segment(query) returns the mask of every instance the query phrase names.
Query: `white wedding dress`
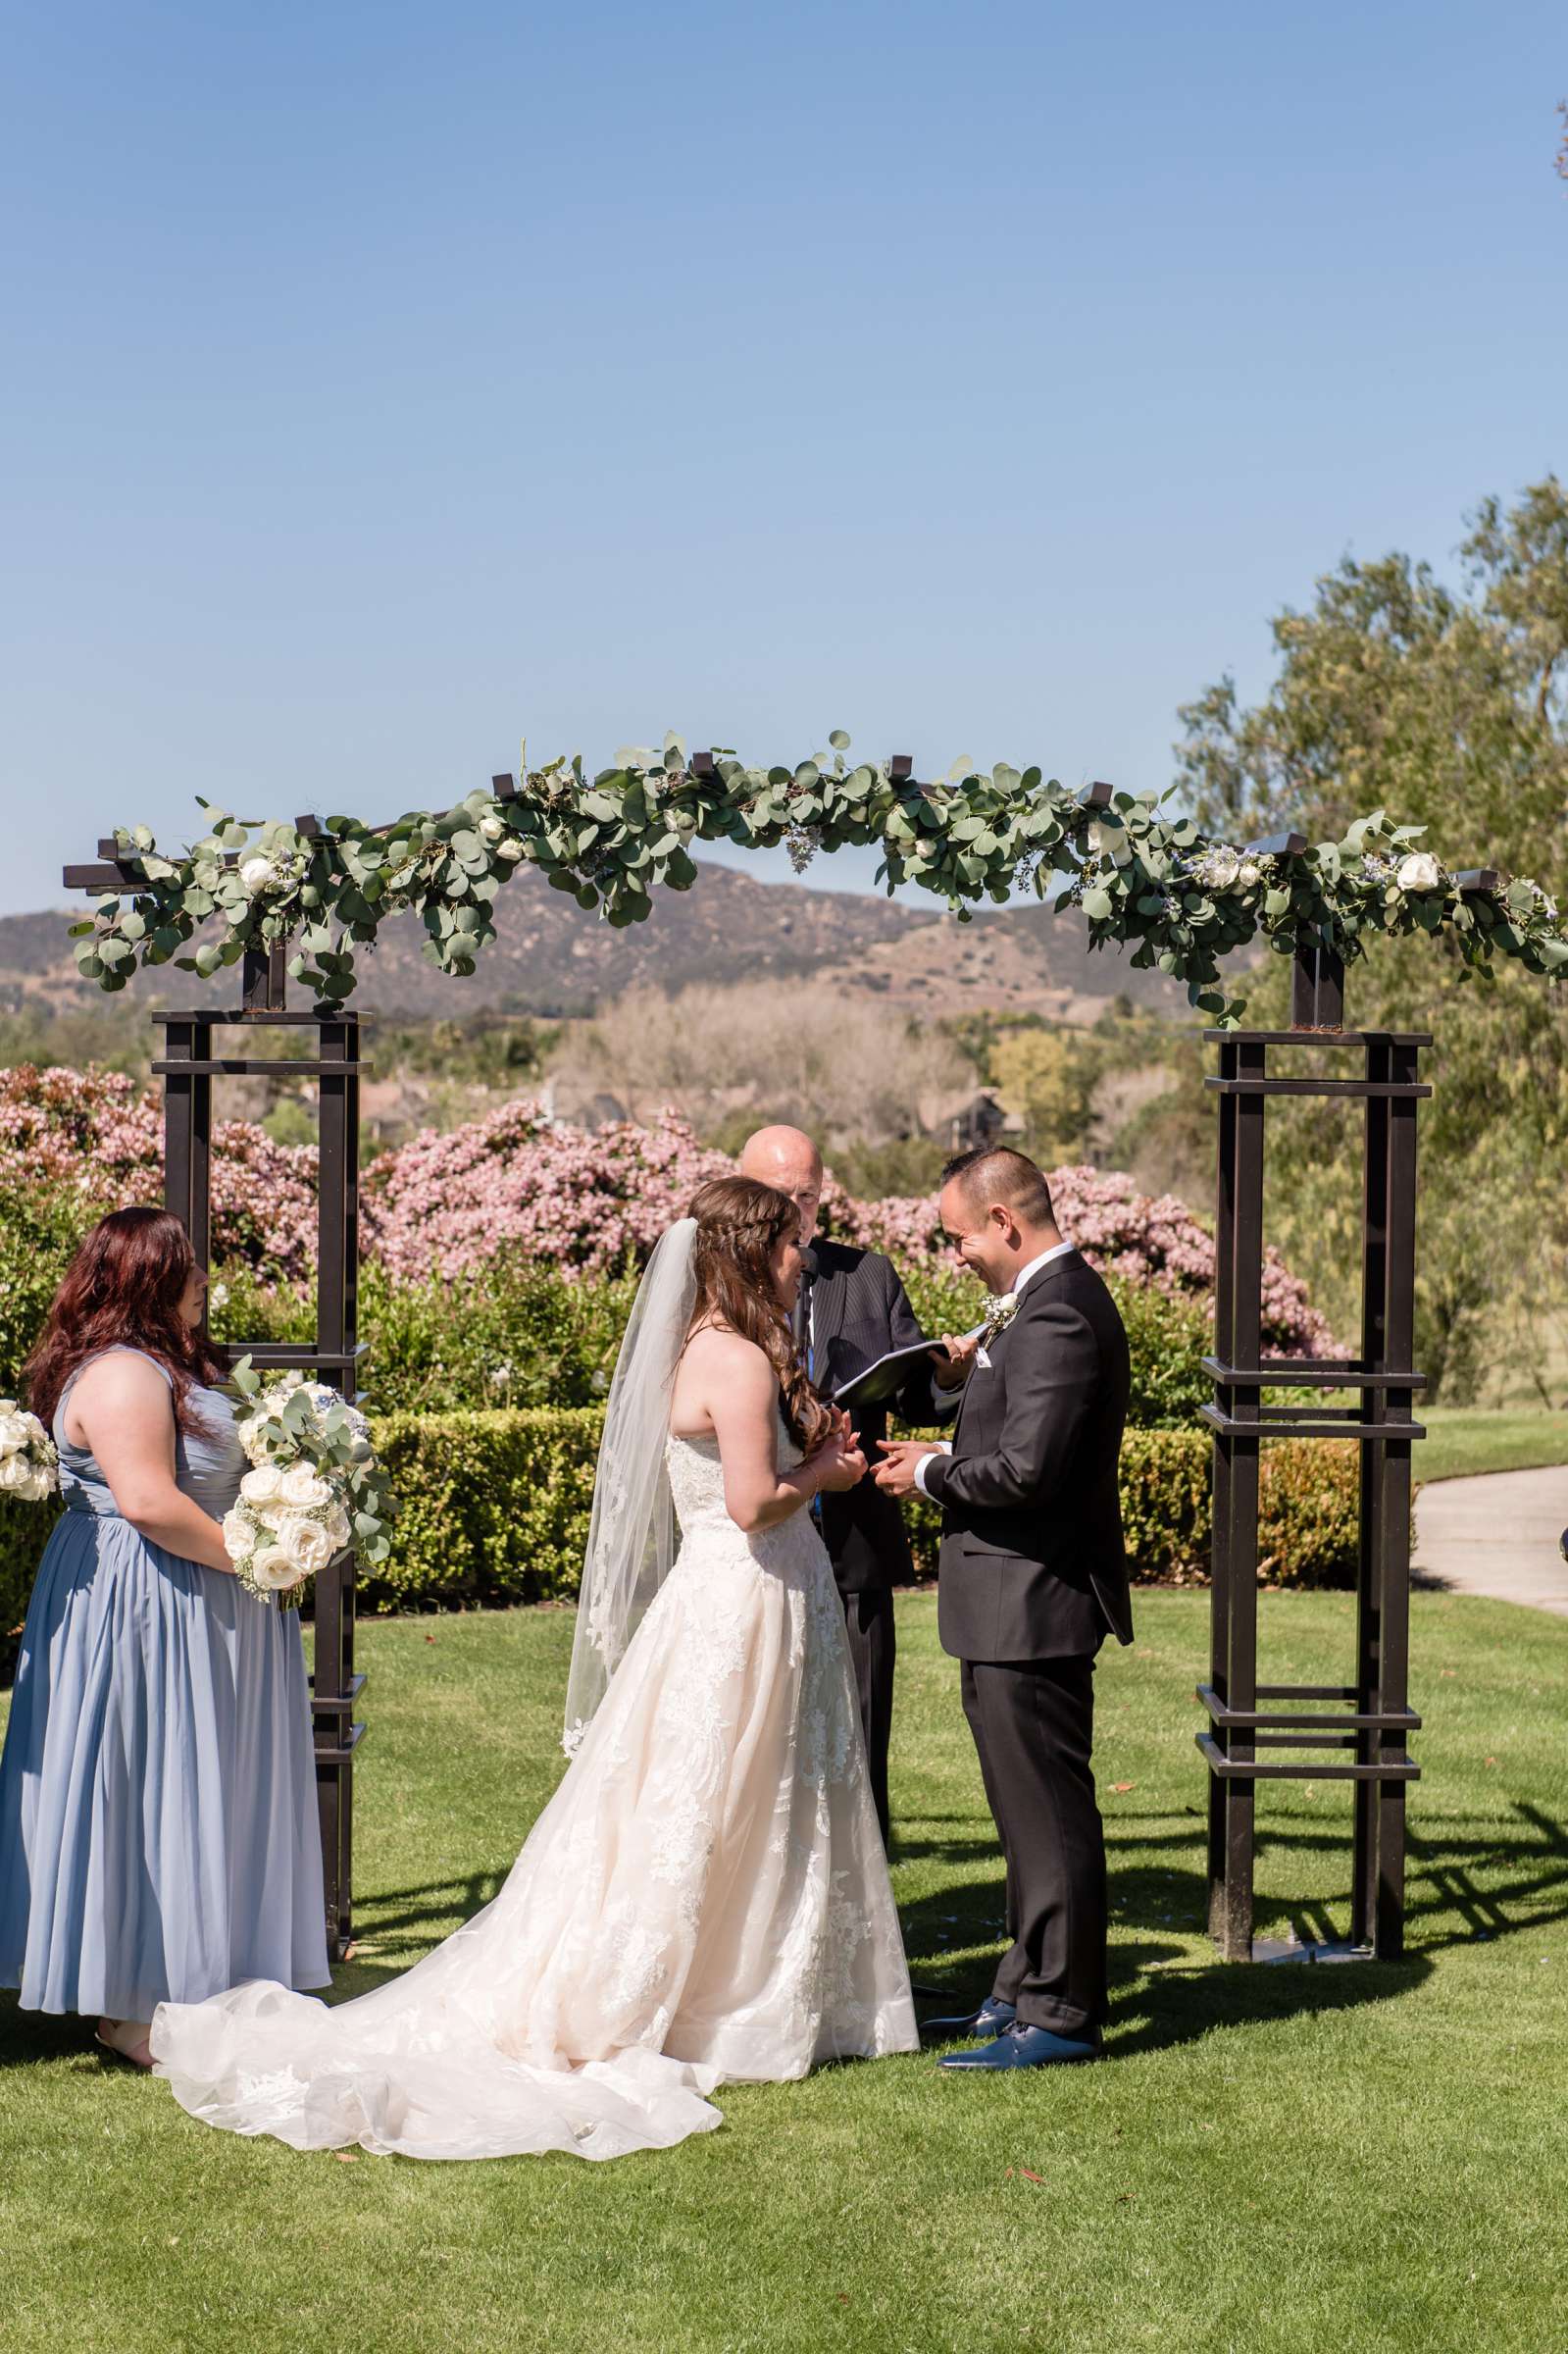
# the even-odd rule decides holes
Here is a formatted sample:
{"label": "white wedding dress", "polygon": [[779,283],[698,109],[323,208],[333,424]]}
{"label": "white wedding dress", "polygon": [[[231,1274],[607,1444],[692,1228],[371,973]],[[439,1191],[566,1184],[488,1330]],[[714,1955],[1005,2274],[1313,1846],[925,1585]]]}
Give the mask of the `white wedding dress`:
{"label": "white wedding dress", "polygon": [[[840,1603],[825,1549],[806,1510],[753,1537],[729,1519],[716,1441],[669,1438],[664,1455],[683,1540],[675,1563],[631,1641],[570,1766],[495,1900],[404,1975],[333,2010],[274,1983],[253,1982],[195,2006],[162,2005],[151,2026],[154,2060],[186,2110],[216,2126],[312,2148],[347,2145],[430,2159],[470,2159],[558,2149],[598,2160],[675,2143],[723,2122],[708,2096],[721,2081],[798,2079],[823,2061],[915,2051],[917,2035],[903,1948],[867,1774]],[[781,1459],[800,1460],[781,1429]]]}

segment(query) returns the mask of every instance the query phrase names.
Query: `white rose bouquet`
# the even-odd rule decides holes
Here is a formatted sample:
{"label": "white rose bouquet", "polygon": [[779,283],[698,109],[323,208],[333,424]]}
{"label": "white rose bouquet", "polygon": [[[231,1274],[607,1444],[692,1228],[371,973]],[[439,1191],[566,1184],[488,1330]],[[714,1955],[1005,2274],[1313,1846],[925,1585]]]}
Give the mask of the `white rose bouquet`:
{"label": "white rose bouquet", "polygon": [[58,1453],[41,1420],[10,1400],[0,1400],[0,1496],[9,1496],[25,1503],[43,1502],[58,1486]]}
{"label": "white rose bouquet", "polygon": [[265,1386],[246,1357],[234,1369],[233,1380],[246,1408],[236,1427],[250,1468],[240,1482],[238,1499],[222,1523],[225,1543],[240,1581],[255,1597],[286,1607],[298,1605],[304,1585],[347,1549],[374,1562],[387,1558],[387,1526],[393,1508],[373,1450],[366,1417],[326,1385],[289,1373]]}

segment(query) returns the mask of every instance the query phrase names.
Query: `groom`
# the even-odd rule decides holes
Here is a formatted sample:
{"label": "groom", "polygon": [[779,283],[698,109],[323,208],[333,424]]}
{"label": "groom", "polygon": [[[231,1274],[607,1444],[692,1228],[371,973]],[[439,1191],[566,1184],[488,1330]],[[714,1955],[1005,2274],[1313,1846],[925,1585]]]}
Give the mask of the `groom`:
{"label": "groom", "polygon": [[949,1448],[910,1441],[884,1446],[875,1477],[895,1498],[919,1489],[943,1507],[937,1622],[942,1647],[962,1662],[962,1697],[1006,1863],[1008,1949],[987,2001],[970,2019],[930,2022],[982,2047],[943,2059],[944,2070],[1010,2070],[1096,2058],[1106,2007],[1106,1881],[1104,1844],[1091,1766],[1093,1660],[1107,1632],[1133,1640],[1117,1461],[1129,1397],[1129,1344],[1107,1286],[1057,1229],[1045,1176],[1021,1152],[989,1148],[959,1155],[945,1169],[938,1214],[961,1259],[983,1277],[994,1298]]}

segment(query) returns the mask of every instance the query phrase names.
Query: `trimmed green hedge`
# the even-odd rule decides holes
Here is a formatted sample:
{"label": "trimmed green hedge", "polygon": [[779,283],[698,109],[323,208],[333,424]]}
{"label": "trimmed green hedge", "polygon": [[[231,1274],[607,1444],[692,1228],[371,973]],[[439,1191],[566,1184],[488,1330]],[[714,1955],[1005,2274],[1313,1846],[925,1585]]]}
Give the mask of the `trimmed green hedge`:
{"label": "trimmed green hedge", "polygon": [[48,1536],[61,1510],[57,1502],[29,1506],[0,1496],[0,1664],[8,1671],[27,1606],[36,1567]]}
{"label": "trimmed green hedge", "polygon": [[[381,1612],[412,1607],[458,1608],[574,1598],[586,1540],[601,1410],[534,1408],[386,1417],[375,1425],[375,1437],[399,1503],[390,1561],[359,1585],[361,1608]],[[1260,1507],[1260,1564],[1270,1583],[1300,1588],[1353,1588],[1356,1568],[1358,1513],[1354,1444],[1284,1441],[1264,1450]],[[1199,1432],[1129,1430],[1123,1446],[1123,1499],[1130,1551],[1141,1580],[1183,1585],[1207,1581],[1210,1538],[1210,1441]],[[0,1500],[0,1638],[18,1627],[54,1511]],[[935,1574],[938,1532],[937,1509],[918,1500],[908,1512],[916,1563],[922,1576]]]}
{"label": "trimmed green hedge", "polygon": [[[401,1505],[390,1562],[360,1588],[366,1608],[388,1611],[416,1602],[445,1606],[565,1599],[575,1596],[587,1531],[594,1463],[602,1418],[598,1409],[539,1409],[394,1417],[378,1422],[376,1435]],[[1260,1563],[1271,1584],[1322,1588],[1354,1587],[1358,1540],[1358,1499],[1354,1443],[1283,1441],[1264,1450],[1260,1504]],[[1123,1499],[1129,1546],[1140,1579],[1169,1584],[1205,1583],[1209,1565],[1211,1443],[1204,1432],[1128,1430],[1122,1456]],[[919,1573],[935,1575],[939,1522],[936,1507],[917,1500],[908,1512]]]}
{"label": "trimmed green hedge", "polygon": [[573,1598],[587,1539],[594,1467],[603,1417],[599,1408],[519,1408],[432,1415],[395,1415],[376,1421],[373,1435],[398,1505],[390,1561],[359,1586],[365,1607],[382,1612],[421,1602],[445,1607]]}

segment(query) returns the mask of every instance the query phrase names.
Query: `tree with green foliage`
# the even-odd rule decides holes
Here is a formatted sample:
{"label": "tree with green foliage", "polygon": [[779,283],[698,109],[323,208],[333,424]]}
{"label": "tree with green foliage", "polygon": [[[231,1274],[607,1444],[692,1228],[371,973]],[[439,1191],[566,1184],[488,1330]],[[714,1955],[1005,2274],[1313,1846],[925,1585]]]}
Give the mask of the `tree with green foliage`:
{"label": "tree with green foliage", "polygon": [[1025,1121],[1024,1147],[1041,1163],[1055,1165],[1085,1157],[1093,1117],[1093,1096],[1102,1065],[1091,1035],[1062,1027],[1019,1026],[1008,1029],[999,1039],[990,1056],[997,1086],[1006,1106],[1019,1112]]}
{"label": "tree with green foliage", "polygon": [[[1484,500],[1460,548],[1466,579],[1456,588],[1402,553],[1364,563],[1347,557],[1320,582],[1307,610],[1287,609],[1272,625],[1280,670],[1262,702],[1244,709],[1232,678],[1222,678],[1183,710],[1180,776],[1198,823],[1239,844],[1290,823],[1317,839],[1338,835],[1358,808],[1396,806],[1404,817],[1473,843],[1489,861],[1534,873],[1554,900],[1568,885],[1568,493],[1554,476],[1529,486],[1512,505]],[[1420,1359],[1446,1397],[1469,1398],[1506,1359],[1554,1396],[1552,1315],[1565,1294],[1564,1164],[1568,1134],[1568,1007],[1510,965],[1493,965],[1476,985],[1451,935],[1390,941],[1349,972],[1346,1018],[1355,1026],[1432,1029],[1435,1099],[1422,1114]],[[1342,1328],[1356,1292],[1360,1178],[1340,1106],[1312,1102],[1271,1105],[1270,1233],[1290,1257],[1310,1267],[1321,1303]],[[1248,994],[1246,1021],[1269,1027],[1286,1019],[1290,970],[1272,958]]]}

